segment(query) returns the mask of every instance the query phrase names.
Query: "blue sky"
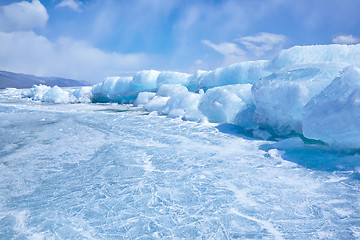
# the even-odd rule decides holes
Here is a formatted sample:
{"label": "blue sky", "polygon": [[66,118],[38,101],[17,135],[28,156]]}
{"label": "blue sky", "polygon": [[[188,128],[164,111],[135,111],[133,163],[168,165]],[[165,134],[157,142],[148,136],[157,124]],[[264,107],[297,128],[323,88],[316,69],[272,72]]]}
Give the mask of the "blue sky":
{"label": "blue sky", "polygon": [[128,75],[138,70],[147,69],[168,70],[190,72],[200,69],[207,70],[241,61],[272,58],[281,49],[297,45],[327,44],[340,43],[352,44],[360,41],[360,0],[354,0],[190,0],[61,0],[38,0],[20,1],[0,0],[0,69],[46,76],[58,76],[100,82],[105,76]]}

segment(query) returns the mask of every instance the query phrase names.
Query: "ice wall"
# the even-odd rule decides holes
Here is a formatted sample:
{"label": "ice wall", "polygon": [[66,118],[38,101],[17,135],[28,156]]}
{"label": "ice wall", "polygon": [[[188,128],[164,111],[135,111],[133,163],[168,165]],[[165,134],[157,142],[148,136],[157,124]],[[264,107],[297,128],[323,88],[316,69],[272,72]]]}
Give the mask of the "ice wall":
{"label": "ice wall", "polygon": [[233,124],[252,132],[254,136],[265,138],[302,134],[308,138],[320,140],[333,146],[337,146],[341,148],[360,148],[358,104],[359,100],[359,90],[360,45],[334,45],[321,46],[299,46],[281,51],[277,57],[269,61],[253,61],[240,63],[210,71],[198,71],[191,75],[186,73],[165,71],[145,70],[137,73],[132,77],[110,77],[90,89],[86,88],[74,90],[36,86],[24,92],[22,96],[37,100],[54,103],[81,102],[87,101],[104,102],[133,103],[137,106],[143,106],[147,111],[172,117],[179,117],[185,120]]}
{"label": "ice wall", "polygon": [[142,91],[155,92],[164,84],[179,84],[187,87],[188,90],[192,92],[197,92],[201,89],[207,90],[214,87],[237,84],[252,84],[262,77],[267,76],[272,73],[267,70],[268,66],[268,61],[252,61],[248,62],[244,62],[221,68],[218,68],[213,71],[198,71],[191,75],[192,74],[178,72],[166,71],[161,72],[153,70],[147,70],[141,71],[135,74],[134,77],[111,77],[107,78],[101,83],[94,86],[92,92],[94,102],[131,102],[136,99],[137,95]]}
{"label": "ice wall", "polygon": [[139,72],[138,72],[132,77],[112,77],[106,78],[103,82],[93,86],[92,91],[93,96],[92,99],[93,102],[116,102],[120,103],[129,102],[135,99],[138,93],[144,91],[149,91],[157,89],[157,80],[160,74],[160,71],[150,70],[144,70]]}
{"label": "ice wall", "polygon": [[145,70],[136,73],[133,77],[111,77],[107,78],[101,83],[94,86],[92,90],[93,96],[93,101],[96,102],[131,102],[136,99],[138,94],[143,91],[156,91],[161,85],[166,84],[177,84],[186,85],[189,80],[190,74],[177,72],[173,72],[167,71],[161,72],[153,70]]}

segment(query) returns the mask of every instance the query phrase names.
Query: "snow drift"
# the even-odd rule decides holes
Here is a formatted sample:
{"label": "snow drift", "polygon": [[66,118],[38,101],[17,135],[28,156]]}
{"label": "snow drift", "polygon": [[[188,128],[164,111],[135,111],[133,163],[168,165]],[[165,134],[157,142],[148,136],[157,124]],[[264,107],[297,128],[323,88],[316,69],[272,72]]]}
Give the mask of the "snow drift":
{"label": "snow drift", "polygon": [[146,70],[138,72],[132,77],[111,77],[96,85],[91,88],[81,88],[76,90],[62,89],[56,87],[36,86],[22,93],[23,97],[27,97],[34,100],[52,103],[103,102],[132,103],[137,106],[143,106],[147,111],[172,117],[179,117],[185,120],[233,124],[253,132],[254,136],[265,138],[301,134],[308,138],[320,140],[330,145],[345,148],[360,148],[360,132],[359,111],[358,107],[360,100],[360,45],[339,45],[335,44],[320,46],[297,46],[280,52],[278,56],[269,61],[253,61],[240,63],[210,71],[198,71],[193,74],[165,71]]}

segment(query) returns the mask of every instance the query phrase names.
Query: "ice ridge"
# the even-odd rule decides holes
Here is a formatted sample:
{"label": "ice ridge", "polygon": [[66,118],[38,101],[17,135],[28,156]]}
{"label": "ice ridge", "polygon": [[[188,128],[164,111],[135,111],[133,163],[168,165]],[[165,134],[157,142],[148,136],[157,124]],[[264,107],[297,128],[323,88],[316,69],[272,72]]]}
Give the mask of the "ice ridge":
{"label": "ice ridge", "polygon": [[211,71],[198,71],[194,74],[166,71],[145,70],[138,72],[132,77],[110,77],[92,87],[84,87],[76,89],[63,89],[56,86],[52,88],[41,85],[22,91],[21,96],[34,100],[52,103],[107,102],[128,103],[143,107],[153,114],[160,114],[175,118],[179,117],[185,120],[233,124],[245,129],[253,131],[255,135],[265,138],[300,134],[307,138],[320,140],[332,146],[343,148],[360,148],[360,114],[360,44],[354,45],[334,45],[296,46],[282,51],[274,59],[267,61],[263,60],[238,63]]}

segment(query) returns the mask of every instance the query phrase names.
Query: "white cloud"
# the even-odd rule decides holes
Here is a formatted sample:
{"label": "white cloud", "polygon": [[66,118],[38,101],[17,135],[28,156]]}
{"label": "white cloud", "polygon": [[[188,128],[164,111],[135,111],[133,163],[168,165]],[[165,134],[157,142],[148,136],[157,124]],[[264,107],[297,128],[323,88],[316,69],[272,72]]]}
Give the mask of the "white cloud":
{"label": "white cloud", "polygon": [[39,0],[34,0],[31,2],[24,1],[0,7],[0,31],[4,31],[8,32],[15,31],[24,31],[31,30],[38,27],[44,27],[49,17],[47,13],[46,8],[41,4]]}
{"label": "white cloud", "polygon": [[[243,38],[236,39],[232,42],[223,42],[219,44],[215,44],[208,40],[202,40],[202,43],[210,47],[224,56],[224,60],[223,65],[226,65],[238,62],[249,60],[269,59],[273,57],[282,49],[283,45],[286,41],[286,37],[282,35],[267,33],[261,33],[251,36],[241,37]],[[234,42],[238,42],[238,44]]]}
{"label": "white cloud", "polygon": [[58,4],[57,3],[56,7],[67,7],[73,10],[74,11],[81,12],[81,6],[83,5],[82,2],[74,0],[63,0]]}
{"label": "white cloud", "polygon": [[333,43],[338,44],[352,44],[359,43],[360,41],[360,39],[351,35],[342,35],[338,36],[332,39]]}
{"label": "white cloud", "polygon": [[198,65],[202,65],[203,63],[204,62],[200,59],[196,59],[198,60],[195,60],[195,64]]}
{"label": "white cloud", "polygon": [[[34,0],[30,3],[25,1],[4,6],[0,8],[0,69],[3,70],[32,74],[40,76],[55,76],[95,82],[100,82],[105,77],[121,74],[121,71],[138,70],[147,66],[148,59],[146,55],[141,53],[128,54],[124,54],[113,52],[105,52],[83,41],[77,41],[70,38],[60,38],[56,41],[51,41],[45,37],[35,34],[32,30],[37,27],[44,27],[48,19],[48,15],[45,7],[41,4],[39,0]],[[78,2],[64,0],[59,4],[71,8],[76,11],[80,9],[78,5],[72,5],[72,3],[79,4]]]}
{"label": "white cloud", "polygon": [[105,52],[86,43],[87,42],[77,41],[67,38],[61,38],[54,42],[50,42],[47,38],[37,35],[33,32],[14,32],[10,33],[0,32],[0,69],[5,70],[33,74],[41,76],[56,76],[96,82],[102,81],[104,77],[117,75],[124,70],[138,70],[146,67],[147,57],[143,54],[129,54],[111,53]]}
{"label": "white cloud", "polygon": [[214,50],[223,55],[224,57],[224,63],[222,64],[226,65],[246,60],[246,54],[243,50],[239,48],[237,44],[229,42],[224,42],[219,44],[215,44],[208,40],[202,40],[202,43],[210,47]]}
{"label": "white cloud", "polygon": [[277,53],[278,51],[282,49],[283,45],[286,41],[286,37],[282,35],[263,32],[258,34],[250,36],[243,37],[236,40],[238,42],[245,46],[245,48],[249,51],[251,56],[252,55],[256,58],[267,58],[271,57]]}

